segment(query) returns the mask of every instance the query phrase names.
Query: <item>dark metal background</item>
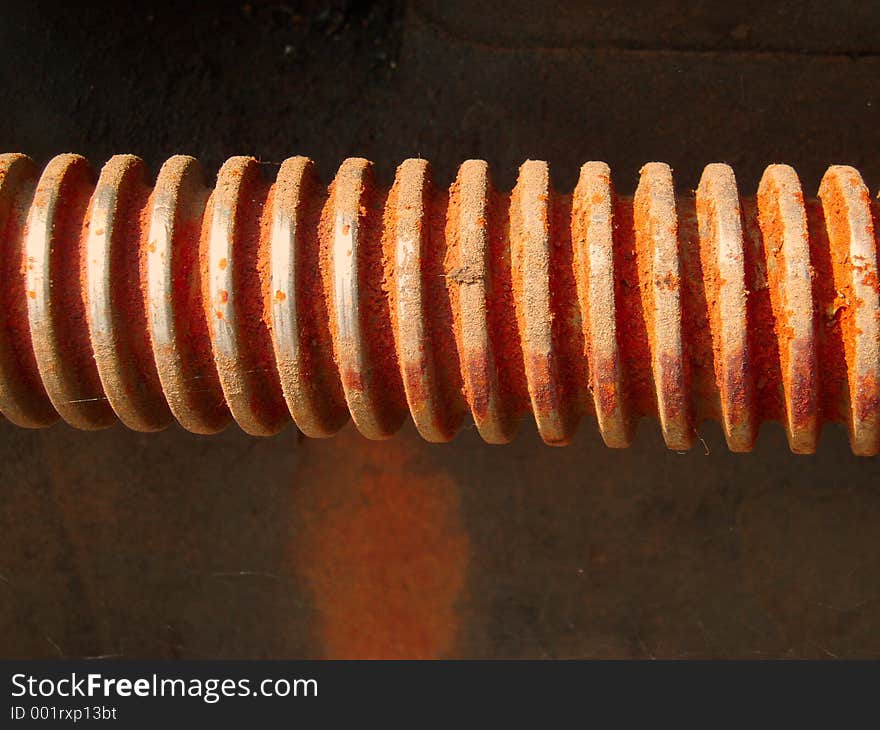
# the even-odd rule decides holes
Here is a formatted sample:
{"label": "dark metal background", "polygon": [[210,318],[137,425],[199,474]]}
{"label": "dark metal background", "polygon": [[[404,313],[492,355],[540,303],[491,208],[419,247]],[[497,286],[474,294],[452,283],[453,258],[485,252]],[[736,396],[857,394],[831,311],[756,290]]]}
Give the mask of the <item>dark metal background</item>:
{"label": "dark metal background", "polygon": [[[729,455],[714,423],[700,427],[704,443],[686,455],[667,452],[653,423],[643,423],[635,447],[620,453],[605,449],[592,423],[584,422],[572,447],[543,447],[529,423],[512,447],[487,447],[470,428],[449,446],[421,443],[411,426],[389,443],[367,443],[350,428],[332,441],[301,441],[292,427],[272,439],[250,439],[236,429],[205,439],[173,429],[158,435],[76,432],[62,425],[37,433],[0,425],[0,656],[196,657],[429,656],[464,657],[876,657],[880,652],[880,561],[875,538],[880,521],[876,462],[851,457],[842,428],[827,428],[816,457],[792,457],[779,426],[766,426],[753,455]],[[581,161],[609,161],[619,189],[632,190],[642,162],[669,161],[682,189],[695,186],[704,163],[721,160],[734,164],[744,194],[752,193],[765,163],[793,163],[812,196],[828,163],[859,166],[872,190],[880,188],[880,14],[870,3],[762,2],[688,4],[669,1],[611,10],[604,3],[530,2],[467,3],[420,0],[407,6],[363,3],[212,3],[200,11],[181,6],[62,8],[39,3],[3,3],[0,31],[0,149],[30,153],[41,165],[57,152],[80,151],[98,165],[115,152],[137,152],[154,170],[171,153],[194,153],[212,170],[232,154],[256,154],[270,166],[298,152],[312,156],[326,180],[347,154],[372,158],[385,182],[405,156],[427,157],[444,185],[465,157],[486,158],[500,186],[512,186],[518,164],[529,157],[549,160],[557,188],[572,187]]]}

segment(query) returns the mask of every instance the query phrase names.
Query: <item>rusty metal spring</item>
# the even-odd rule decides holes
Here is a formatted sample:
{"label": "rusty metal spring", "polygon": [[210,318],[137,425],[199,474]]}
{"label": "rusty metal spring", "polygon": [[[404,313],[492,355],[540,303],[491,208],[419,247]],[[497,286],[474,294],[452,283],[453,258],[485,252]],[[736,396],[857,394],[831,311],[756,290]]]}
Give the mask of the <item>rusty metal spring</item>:
{"label": "rusty metal spring", "polygon": [[762,421],[781,421],[793,452],[813,453],[824,421],[844,421],[855,453],[873,456],[880,448],[880,309],[874,207],[859,173],[850,167],[829,167],[814,200],[805,200],[795,170],[781,164],[767,167],[755,198],[740,198],[732,169],[720,163],[706,167],[695,193],[676,197],[670,167],[657,162],[643,166],[634,197],[616,196],[606,164],[586,162],[572,195],[553,192],[546,162],[526,161],[511,194],[493,190],[486,162],[466,161],[449,191],[433,187],[428,163],[411,158],[399,167],[390,191],[375,183],[368,160],[346,159],[329,188],[320,183],[308,158],[287,159],[269,183],[255,159],[237,156],[225,162],[211,191],[196,160],[180,155],[165,162],[152,188],[142,161],[129,155],[113,156],[96,179],[84,157],[59,155],[41,173],[25,155],[0,155],[0,412],[21,427],[45,427],[60,418],[80,429],[100,429],[120,420],[131,429],[153,432],[176,420],[193,433],[217,433],[233,419],[251,435],[274,434],[292,419],[307,436],[329,436],[351,417],[364,436],[383,439],[398,430],[408,412],[424,439],[449,441],[469,415],[487,443],[507,443],[530,412],[547,444],[567,444],[583,414],[592,413],[608,446],[627,447],[640,417],[657,417],[669,448],[688,449],[702,419],[719,419],[731,450],[749,451]]}

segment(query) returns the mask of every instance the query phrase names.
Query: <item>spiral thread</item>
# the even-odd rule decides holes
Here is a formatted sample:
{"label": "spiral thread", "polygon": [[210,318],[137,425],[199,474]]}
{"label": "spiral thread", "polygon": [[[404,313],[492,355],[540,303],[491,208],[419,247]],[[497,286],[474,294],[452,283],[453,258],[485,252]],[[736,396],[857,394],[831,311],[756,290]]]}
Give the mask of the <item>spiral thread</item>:
{"label": "spiral thread", "polygon": [[66,154],[54,158],[41,173],[25,155],[0,155],[0,413],[22,427],[47,427],[59,418],[80,429],[100,429],[120,420],[131,429],[154,432],[176,420],[193,433],[215,433],[234,421],[250,435],[272,435],[292,419],[306,436],[329,437],[351,417],[363,435],[377,440],[394,434],[409,413],[425,440],[449,441],[469,417],[487,443],[507,443],[530,412],[546,444],[569,443],[583,414],[593,414],[608,446],[627,447],[640,417],[658,418],[666,444],[677,451],[691,447],[701,420],[720,420],[730,450],[749,451],[763,421],[781,421],[793,452],[812,453],[824,421],[845,422],[854,453],[871,456],[880,450],[880,303],[874,206],[859,172],[850,167],[830,166],[814,200],[805,200],[796,171],[782,164],[767,167],[754,198],[740,198],[733,171],[725,164],[707,165],[695,193],[676,197],[670,168],[661,162],[644,165],[633,197],[615,195],[606,163],[586,162],[572,194],[554,192],[546,162],[526,161],[511,193],[494,190],[485,161],[465,161],[448,191],[433,186],[428,162],[410,158],[399,167],[390,190],[376,184],[368,160],[346,159],[329,188],[320,182],[308,158],[289,158],[269,183],[255,158],[235,156],[222,165],[213,191],[195,159],[175,155],[163,165],[152,188],[143,161],[131,155],[114,156],[96,178],[84,157]]}

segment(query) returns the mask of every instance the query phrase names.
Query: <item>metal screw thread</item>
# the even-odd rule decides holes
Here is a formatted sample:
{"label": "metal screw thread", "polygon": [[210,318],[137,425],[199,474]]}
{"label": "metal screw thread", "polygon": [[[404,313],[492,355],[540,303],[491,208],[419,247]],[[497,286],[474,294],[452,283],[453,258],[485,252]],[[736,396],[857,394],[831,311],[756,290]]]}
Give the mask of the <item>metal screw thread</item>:
{"label": "metal screw thread", "polygon": [[823,177],[816,200],[805,200],[795,170],[782,164],[767,167],[755,197],[740,198],[733,171],[723,163],[706,166],[695,193],[676,197],[670,168],[661,162],[644,165],[633,197],[615,195],[607,164],[586,162],[572,194],[554,192],[546,163],[527,160],[511,193],[494,190],[486,162],[466,161],[448,191],[433,186],[428,162],[408,159],[399,167],[390,190],[375,183],[368,160],[346,159],[329,188],[319,181],[308,158],[287,159],[270,183],[253,157],[234,157],[224,164],[211,191],[196,160],[179,155],[166,161],[152,187],[141,159],[115,155],[95,178],[85,158],[59,155],[40,173],[25,155],[0,155],[0,412],[19,426],[44,428],[60,417],[77,428],[98,430],[120,420],[132,429],[153,432],[176,420],[193,433],[217,433],[233,419],[248,433],[267,436],[292,420],[308,436],[330,436],[351,417],[365,437],[380,439],[393,435],[409,414],[424,439],[446,442],[469,417],[487,442],[508,443],[529,413],[547,444],[566,444],[585,413],[593,415],[608,446],[626,447],[641,416],[657,418],[669,448],[688,449],[702,419],[719,420],[732,451],[751,450],[762,421],[780,420],[794,452],[813,453],[824,421],[845,422],[855,454],[872,455],[880,451],[880,308],[874,208],[858,171],[833,165]]}

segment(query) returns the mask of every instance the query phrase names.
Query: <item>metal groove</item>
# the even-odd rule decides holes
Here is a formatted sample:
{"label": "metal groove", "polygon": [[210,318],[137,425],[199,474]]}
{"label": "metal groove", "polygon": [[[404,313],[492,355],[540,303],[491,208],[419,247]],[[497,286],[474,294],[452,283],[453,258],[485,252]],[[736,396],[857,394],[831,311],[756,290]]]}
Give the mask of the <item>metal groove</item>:
{"label": "metal groove", "polygon": [[136,156],[114,156],[97,177],[79,155],[60,155],[41,174],[24,155],[0,155],[0,291],[5,315],[0,321],[0,413],[22,427],[46,427],[60,418],[83,430],[108,427],[118,419],[133,430],[154,431],[176,420],[193,433],[216,433],[233,420],[251,435],[272,435],[292,420],[307,436],[330,437],[351,417],[365,437],[388,438],[408,414],[427,441],[449,441],[468,416],[487,443],[508,443],[528,416],[548,445],[568,444],[583,416],[594,418],[607,445],[626,448],[641,417],[656,418],[669,448],[689,449],[701,420],[719,420],[731,450],[750,451],[762,422],[780,421],[795,453],[815,452],[823,422],[844,422],[855,454],[880,453],[880,304],[875,205],[856,169],[829,167],[814,199],[805,199],[796,171],[782,164],[767,167],[755,197],[742,197],[728,165],[707,165],[694,193],[676,197],[671,168],[661,163],[645,164],[632,197],[617,195],[604,162],[586,162],[572,194],[554,191],[547,163],[527,161],[512,192],[495,191],[485,161],[465,161],[449,191],[435,187],[427,161],[406,160],[388,189],[375,182],[368,160],[347,159],[329,187],[320,183],[308,158],[289,158],[270,181],[254,158],[237,157],[225,162],[211,191],[196,160],[181,155],[165,162],[152,188],[144,165]]}

